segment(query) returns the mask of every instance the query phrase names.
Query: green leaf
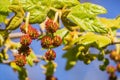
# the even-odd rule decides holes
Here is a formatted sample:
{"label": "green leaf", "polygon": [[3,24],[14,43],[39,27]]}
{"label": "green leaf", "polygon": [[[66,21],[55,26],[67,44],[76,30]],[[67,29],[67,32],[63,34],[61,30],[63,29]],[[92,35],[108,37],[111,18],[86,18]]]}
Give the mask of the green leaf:
{"label": "green leaf", "polygon": [[19,80],[26,80],[28,75],[27,74],[27,70],[26,69],[21,67],[21,71],[18,71],[18,74]]}
{"label": "green leaf", "polygon": [[67,61],[65,69],[68,70],[69,70],[74,67],[74,66],[77,62],[78,58],[77,60],[77,54],[79,51],[78,50],[79,46],[76,46],[71,49],[67,50],[68,51],[64,53],[66,54],[62,55],[64,56],[62,57],[67,59]]}
{"label": "green leaf", "polygon": [[2,35],[0,33],[0,47],[3,45],[4,39]]}
{"label": "green leaf", "polygon": [[51,0],[28,0],[30,1],[26,0],[20,0],[20,2],[21,2],[23,7],[26,12],[30,12],[30,20],[29,18],[30,23],[39,23],[43,22],[46,18],[47,14],[49,10],[49,4],[50,6],[49,2],[50,3],[49,1]]}
{"label": "green leaf", "polygon": [[54,35],[58,35],[59,36],[63,39],[68,32],[69,31],[65,28],[64,28],[57,30],[54,34]]}
{"label": "green leaf", "polygon": [[109,37],[98,35],[100,36],[95,37],[99,39],[95,42],[97,43],[99,48],[105,47],[112,42],[110,38]]}
{"label": "green leaf", "polygon": [[97,17],[98,14],[101,14],[106,13],[106,9],[98,5],[93,4],[89,3],[85,3],[78,5],[72,8],[71,11],[67,16],[67,18],[79,26],[82,31],[87,31],[101,33],[107,33],[108,31],[109,30],[105,27],[106,26],[102,24]]}
{"label": "green leaf", "polygon": [[[97,48],[100,48],[105,47],[111,43],[111,39],[109,37],[95,34],[93,33],[88,33],[90,32],[87,33],[84,35],[80,37],[75,41],[77,42],[78,40],[78,44],[87,45],[92,45]],[[96,45],[97,45],[97,46],[96,47]]]}
{"label": "green leaf", "polygon": [[33,66],[34,65],[33,60],[37,58],[36,57],[33,51],[32,51],[28,57],[25,59],[27,59],[27,63],[31,66]]}
{"label": "green leaf", "polygon": [[10,11],[8,7],[9,7],[10,3],[10,0],[1,0],[0,3],[0,23],[5,21],[6,18]]}
{"label": "green leaf", "polygon": [[17,29],[22,22],[24,17],[24,11],[20,3],[19,4],[19,0],[12,0],[12,5],[9,6],[9,8],[12,12],[16,13],[15,14],[10,20],[6,27],[6,30],[13,30]]}
{"label": "green leaf", "polygon": [[63,8],[64,6],[67,7],[75,6],[75,5],[79,4],[79,1],[77,0],[51,0],[51,6],[57,8]]}
{"label": "green leaf", "polygon": [[41,66],[45,71],[45,75],[48,76],[53,76],[54,73],[57,66],[55,62],[51,61],[48,62],[48,63],[42,66]]}
{"label": "green leaf", "polygon": [[70,11],[66,11],[62,13],[61,18],[62,22],[64,25],[68,30],[72,30],[71,26],[72,27],[78,26],[74,23],[74,22],[67,18],[67,14],[68,15]]}
{"label": "green leaf", "polygon": [[11,62],[10,65],[12,68],[18,71],[21,71],[21,68],[13,62]]}

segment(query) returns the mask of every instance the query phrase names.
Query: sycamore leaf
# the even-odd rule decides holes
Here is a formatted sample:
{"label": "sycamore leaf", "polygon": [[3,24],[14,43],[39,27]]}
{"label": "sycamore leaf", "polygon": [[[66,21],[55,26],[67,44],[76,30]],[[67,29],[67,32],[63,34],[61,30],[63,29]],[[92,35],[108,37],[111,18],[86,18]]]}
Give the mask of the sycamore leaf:
{"label": "sycamore leaf", "polygon": [[64,6],[67,7],[75,6],[75,5],[79,4],[79,1],[77,0],[51,0],[51,6],[57,8],[63,8]]}
{"label": "sycamore leaf", "polygon": [[25,68],[21,67],[21,71],[18,71],[18,76],[19,80],[27,80],[27,75],[28,77],[27,70]]}
{"label": "sycamore leaf", "polygon": [[111,19],[103,18],[99,18],[102,23],[105,24],[106,27],[109,28],[116,28],[116,29],[120,28],[120,20],[118,19]]}
{"label": "sycamore leaf", "polygon": [[10,65],[14,70],[21,71],[21,68],[13,62],[11,62]]}
{"label": "sycamore leaf", "polygon": [[0,46],[2,46],[4,41],[4,39],[2,35],[0,33]]}
{"label": "sycamore leaf", "polygon": [[0,3],[0,24],[2,21],[3,23],[10,11],[9,8],[8,8],[10,4],[10,0],[1,0]]}
{"label": "sycamore leaf", "polygon": [[67,59],[67,61],[65,69],[68,70],[70,70],[73,66],[74,68],[74,66],[77,62],[77,54],[79,51],[78,50],[79,46],[76,46],[71,49],[67,50],[68,51],[64,53],[66,54],[62,55],[64,56],[62,57]]}
{"label": "sycamore leaf", "polygon": [[[111,39],[109,37],[105,36],[98,35],[93,33],[86,33],[86,34],[78,38],[76,41],[78,40],[78,44],[87,45],[93,45],[94,47],[98,47],[99,48],[105,47],[111,43]],[[96,45],[97,45],[98,46],[96,46]]]}
{"label": "sycamore leaf", "polygon": [[65,28],[64,28],[57,30],[55,33],[55,35],[57,35],[61,37],[63,39],[68,32],[69,31]]}
{"label": "sycamore leaf", "polygon": [[33,60],[37,58],[36,57],[33,51],[31,49],[31,51],[30,55],[25,59],[27,59],[27,63],[31,66],[33,66],[34,65]]}
{"label": "sycamore leaf", "polygon": [[46,64],[41,66],[45,71],[45,75],[50,76],[52,76],[53,75],[55,70],[57,66],[57,64],[55,62],[51,61],[50,61]]}
{"label": "sycamore leaf", "polygon": [[29,22],[32,23],[39,23],[43,22],[46,18],[47,14],[49,10],[49,4],[50,6],[49,2],[50,3],[49,1],[51,0],[20,0],[21,3],[23,7],[26,12],[30,12],[30,17]]}
{"label": "sycamore leaf", "polygon": [[70,12],[67,16],[67,18],[79,26],[82,31],[87,31],[101,33],[107,33],[108,31],[106,27],[101,23],[97,17],[98,14],[102,14],[106,13],[106,9],[98,5],[93,4],[89,3],[82,3],[84,4],[80,4],[72,8]]}

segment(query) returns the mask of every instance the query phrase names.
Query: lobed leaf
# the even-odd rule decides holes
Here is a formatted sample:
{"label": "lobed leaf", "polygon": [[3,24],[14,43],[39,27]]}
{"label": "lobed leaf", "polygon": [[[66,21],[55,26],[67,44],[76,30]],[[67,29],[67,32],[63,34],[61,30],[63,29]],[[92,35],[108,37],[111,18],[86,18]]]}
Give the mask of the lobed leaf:
{"label": "lobed leaf", "polygon": [[10,3],[10,0],[1,0],[0,3],[0,23],[3,22],[4,22],[10,11],[8,7],[9,7]]}
{"label": "lobed leaf", "polygon": [[[78,40],[78,44],[87,45],[92,45],[97,48],[100,48],[105,47],[111,43],[111,39],[109,37],[101,35],[99,35],[92,33],[86,33],[86,34],[82,36],[77,39]],[[96,47],[96,45],[97,45],[97,46]]]}
{"label": "lobed leaf", "polygon": [[67,16],[67,18],[79,26],[82,31],[87,31],[101,33],[107,33],[108,31],[109,30],[105,27],[106,26],[102,24],[97,17],[98,14],[102,14],[106,13],[106,9],[101,6],[89,3],[82,3],[84,4],[80,4],[72,8],[70,12]]}

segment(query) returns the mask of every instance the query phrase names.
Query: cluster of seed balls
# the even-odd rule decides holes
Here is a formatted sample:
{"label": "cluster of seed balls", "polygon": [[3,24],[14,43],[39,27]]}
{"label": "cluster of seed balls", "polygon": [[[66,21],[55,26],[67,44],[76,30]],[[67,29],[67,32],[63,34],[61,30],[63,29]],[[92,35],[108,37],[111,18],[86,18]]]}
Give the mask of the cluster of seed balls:
{"label": "cluster of seed balls", "polygon": [[16,64],[17,65],[21,67],[23,67],[26,63],[26,58],[31,52],[31,50],[29,46],[31,44],[32,40],[34,40],[38,38],[39,34],[39,33],[36,28],[33,28],[29,23],[28,28],[27,32],[25,28],[26,28],[25,25],[25,24],[24,22],[20,27],[21,32],[25,34],[20,38],[20,42],[22,46],[18,49],[18,53],[19,54],[15,55],[15,60],[14,61]]}
{"label": "cluster of seed balls", "polygon": [[60,46],[62,42],[62,40],[60,36],[54,35],[54,34],[58,29],[59,28],[58,24],[51,19],[48,19],[45,23],[45,25],[46,35],[43,36],[41,40],[41,44],[42,48],[43,48],[47,49],[47,53],[46,51],[45,56],[46,60],[50,61],[55,59],[56,57],[56,53],[52,48]]}
{"label": "cluster of seed balls", "polygon": [[117,63],[116,67],[115,67],[111,65],[107,66],[106,69],[106,70],[109,75],[109,80],[117,80],[117,76],[116,76],[115,72],[120,72],[120,54],[117,53],[116,50],[113,50],[110,54],[110,58]]}
{"label": "cluster of seed balls", "polygon": [[116,76],[115,72],[120,72],[120,63],[117,63],[116,67],[115,67],[111,65],[107,66],[106,69],[106,70],[109,75],[109,80],[117,80],[117,76]]}

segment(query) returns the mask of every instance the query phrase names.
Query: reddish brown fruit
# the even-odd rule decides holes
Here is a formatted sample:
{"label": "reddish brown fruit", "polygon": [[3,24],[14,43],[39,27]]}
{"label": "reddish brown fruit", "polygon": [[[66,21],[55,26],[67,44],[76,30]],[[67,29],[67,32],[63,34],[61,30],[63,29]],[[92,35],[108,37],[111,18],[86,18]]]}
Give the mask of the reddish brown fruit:
{"label": "reddish brown fruit", "polygon": [[117,63],[117,64],[116,68],[119,73],[120,71],[120,63]]}
{"label": "reddish brown fruit", "polygon": [[54,60],[56,58],[56,54],[54,50],[48,50],[45,54],[46,59],[50,61],[50,60]]}
{"label": "reddish brown fruit", "polygon": [[21,67],[23,67],[26,63],[26,57],[24,55],[20,55],[20,54],[16,56],[15,55],[15,60],[14,60],[16,64],[17,65]]}
{"label": "reddish brown fruit", "polygon": [[[25,23],[23,23],[20,27],[21,32],[26,33],[25,27]],[[28,30],[32,28],[32,27],[29,23],[28,28]]]}
{"label": "reddish brown fruit", "polygon": [[47,26],[45,27],[47,32],[49,33],[53,33],[57,31],[58,29],[59,28],[57,23],[53,22],[53,20],[49,19],[48,19],[45,24]]}
{"label": "reddish brown fruit", "polygon": [[30,37],[28,36],[30,35],[25,34],[27,35],[23,35],[20,39],[20,43],[24,46],[29,46],[30,45],[32,41]]}
{"label": "reddish brown fruit", "polygon": [[37,39],[39,35],[39,32],[37,31],[38,30],[32,27],[30,28],[29,28],[27,33],[27,35],[28,33],[32,40],[33,39]]}
{"label": "reddish brown fruit", "polygon": [[57,47],[61,45],[62,41],[61,37],[57,36],[56,35],[53,39],[53,46]]}
{"label": "reddish brown fruit", "polygon": [[115,74],[110,74],[109,76],[109,80],[117,80],[117,75]]}
{"label": "reddish brown fruit", "polygon": [[41,46],[44,48],[50,48],[50,47],[52,44],[52,38],[49,36],[44,36],[41,40]]}
{"label": "reddish brown fruit", "polygon": [[116,70],[114,66],[107,66],[106,69],[107,73],[111,74],[115,73]]}
{"label": "reddish brown fruit", "polygon": [[20,55],[21,54],[25,56],[28,56],[30,54],[31,50],[28,46],[21,46],[18,51]]}
{"label": "reddish brown fruit", "polygon": [[113,60],[116,60],[114,59],[118,57],[116,57],[117,55],[116,50],[113,50],[110,54],[110,58]]}
{"label": "reddish brown fruit", "polygon": [[48,76],[47,75],[46,80],[57,80],[57,78],[53,76]]}

